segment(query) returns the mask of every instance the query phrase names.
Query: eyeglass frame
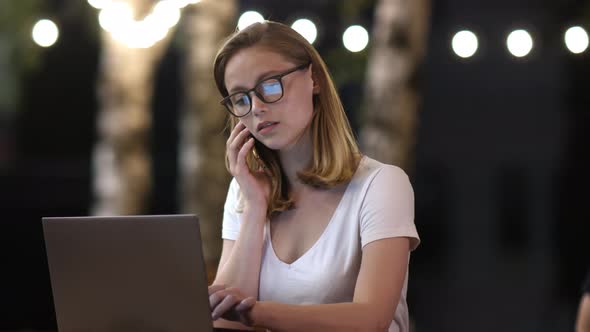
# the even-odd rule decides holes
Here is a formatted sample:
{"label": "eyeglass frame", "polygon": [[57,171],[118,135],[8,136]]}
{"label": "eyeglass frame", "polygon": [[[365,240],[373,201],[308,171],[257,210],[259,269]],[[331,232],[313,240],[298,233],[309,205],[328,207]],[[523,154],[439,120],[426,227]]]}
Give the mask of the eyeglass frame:
{"label": "eyeglass frame", "polygon": [[[300,65],[287,71],[283,73],[264,78],[257,82],[253,88],[248,90],[238,91],[235,92],[222,99],[220,102],[232,116],[239,118],[244,117],[251,113],[253,101],[251,95],[252,91],[260,100],[266,104],[270,104],[275,103],[279,101],[283,98],[285,90],[282,82],[282,78],[294,72],[305,69],[311,65],[311,62],[308,63]],[[276,100],[269,102],[267,102],[263,96],[256,90],[262,83],[271,79],[275,79],[279,82],[281,89],[281,96]],[[249,101],[249,111],[242,115],[237,115],[231,110],[231,106],[228,105],[231,104],[231,97],[239,94],[245,94]]]}

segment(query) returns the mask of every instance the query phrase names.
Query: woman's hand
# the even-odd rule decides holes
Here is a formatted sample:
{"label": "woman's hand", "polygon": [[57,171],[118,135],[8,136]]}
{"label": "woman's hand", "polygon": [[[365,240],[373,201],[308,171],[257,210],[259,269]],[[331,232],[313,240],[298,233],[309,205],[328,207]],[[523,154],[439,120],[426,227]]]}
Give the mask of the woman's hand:
{"label": "woman's hand", "polygon": [[246,206],[261,208],[265,213],[268,206],[270,191],[270,180],[263,170],[251,172],[246,163],[246,156],[252,149],[255,141],[250,132],[242,122],[238,122],[232,131],[226,145],[229,164],[230,172],[236,179],[240,186],[240,190],[244,196]]}
{"label": "woman's hand", "polygon": [[246,297],[238,288],[232,287],[227,288],[223,285],[211,285],[209,288],[209,297],[210,307],[212,311],[212,319],[215,320],[221,318],[232,321],[238,321],[247,326],[252,326],[252,321],[250,315],[250,311],[256,303],[256,299],[253,297]]}

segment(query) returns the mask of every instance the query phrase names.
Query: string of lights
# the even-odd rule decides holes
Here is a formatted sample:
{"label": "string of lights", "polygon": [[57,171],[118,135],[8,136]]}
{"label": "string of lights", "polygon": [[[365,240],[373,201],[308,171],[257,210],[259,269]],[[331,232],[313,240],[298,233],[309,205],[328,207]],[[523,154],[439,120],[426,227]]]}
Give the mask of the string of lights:
{"label": "string of lights", "polygon": [[[524,57],[530,54],[534,46],[533,38],[529,32],[523,29],[517,29],[508,34],[506,41],[507,50],[514,56],[518,58]],[[452,49],[456,55],[462,58],[469,58],[475,55],[479,46],[478,36],[473,32],[468,30],[464,30],[456,33],[453,37],[451,43]],[[570,52],[574,54],[580,54],[586,51],[589,45],[589,38],[588,34],[584,28],[579,26],[575,26],[568,28],[564,34],[564,41],[565,45]]]}
{"label": "string of lights", "polygon": [[[149,14],[142,19],[136,20],[132,9],[127,3],[113,0],[87,0],[90,5],[99,10],[98,18],[101,28],[109,32],[114,39],[130,48],[149,48],[166,36],[171,28],[177,24],[181,16],[181,10],[189,5],[196,4],[202,0],[162,0],[156,3]],[[451,39],[451,48],[456,55],[461,58],[471,58],[477,53],[479,46],[479,39],[473,31],[464,30],[456,33]],[[528,56],[534,47],[534,40],[530,33],[522,28],[511,32],[506,39],[506,49],[515,57],[520,58]],[[59,29],[55,23],[47,19],[41,19],[34,26],[32,33],[33,40],[41,47],[48,47],[54,44],[59,37]],[[351,52],[359,52],[364,50],[369,42],[369,33],[365,28],[359,25],[354,25],[347,28],[342,35],[342,41],[345,48]],[[571,53],[580,54],[586,51],[589,45],[589,39],[587,31],[582,26],[575,26],[568,29],[564,34],[564,44]],[[297,31],[311,43],[315,42],[318,33],[316,25],[310,20],[305,17],[297,20],[292,24],[292,28]],[[264,21],[263,15],[255,11],[246,11],[238,19],[237,28],[241,30],[251,24]]]}

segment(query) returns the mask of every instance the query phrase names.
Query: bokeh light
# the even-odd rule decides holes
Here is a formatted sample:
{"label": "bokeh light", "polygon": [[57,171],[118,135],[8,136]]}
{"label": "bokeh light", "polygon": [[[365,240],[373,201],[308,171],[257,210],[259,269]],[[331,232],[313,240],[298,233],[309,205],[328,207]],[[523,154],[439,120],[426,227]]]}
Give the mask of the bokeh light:
{"label": "bokeh light", "polygon": [[588,34],[585,29],[579,26],[575,26],[568,29],[565,34],[565,42],[567,47],[571,52],[575,54],[579,54],[583,52],[588,48],[589,44],[589,38]]}
{"label": "bokeh light", "polygon": [[127,3],[119,2],[111,2],[99,12],[99,24],[103,29],[112,33],[119,30],[124,29],[133,22],[133,12],[131,7]]}
{"label": "bokeh light", "polygon": [[530,34],[525,30],[515,30],[508,35],[507,42],[507,48],[511,54],[517,57],[523,57],[529,54],[533,47],[533,40]]}
{"label": "bokeh light", "polygon": [[202,0],[166,0],[173,3],[177,8],[181,9],[187,6],[192,4],[196,4],[200,2]]}
{"label": "bokeh light", "polygon": [[456,33],[452,40],[452,49],[459,57],[464,58],[468,58],[473,56],[477,52],[478,48],[478,38],[473,32],[466,30]]}
{"label": "bokeh light", "polygon": [[112,1],[113,0],[87,0],[89,4],[93,7],[98,9],[102,9],[109,5]]}
{"label": "bokeh light", "polygon": [[264,20],[263,16],[259,13],[255,11],[245,11],[240,17],[238,21],[238,30],[242,30],[248,26],[254,23],[259,22],[263,22]]}
{"label": "bokeh light", "polygon": [[316,40],[317,36],[317,28],[315,24],[311,20],[303,18],[304,19],[299,19],[294,22],[291,27],[300,34],[311,44]]}
{"label": "bokeh light", "polygon": [[346,29],[342,37],[343,43],[346,49],[352,52],[359,52],[365,49],[368,44],[369,38],[368,33],[366,29],[359,25],[353,25]]}
{"label": "bokeh light", "polygon": [[57,40],[59,36],[59,30],[56,24],[50,20],[46,19],[40,19],[34,26],[32,32],[32,37],[35,43],[43,47],[49,47],[53,45]]}
{"label": "bokeh light", "polygon": [[171,1],[159,1],[155,6],[153,10],[145,19],[146,22],[150,22],[150,24],[157,26],[162,26],[168,29],[176,25],[179,21],[181,14],[180,9],[176,4]]}

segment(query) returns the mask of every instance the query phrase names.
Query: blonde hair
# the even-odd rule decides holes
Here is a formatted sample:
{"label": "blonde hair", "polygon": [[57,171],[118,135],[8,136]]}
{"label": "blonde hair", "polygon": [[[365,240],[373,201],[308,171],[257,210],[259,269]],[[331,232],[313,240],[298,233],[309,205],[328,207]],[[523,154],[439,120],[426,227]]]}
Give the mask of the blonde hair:
{"label": "blonde hair", "polygon": [[[309,166],[298,174],[299,181],[313,187],[327,189],[348,181],[352,178],[360,160],[360,152],[336,89],[324,62],[313,46],[297,32],[283,24],[270,21],[256,23],[229,36],[217,54],[214,64],[214,76],[218,89],[223,97],[229,96],[224,80],[226,65],[233,55],[243,49],[255,46],[262,47],[278,54],[297,65],[312,63],[314,81],[319,85],[319,93],[313,95],[314,112],[310,127],[313,145],[313,156]],[[256,140],[254,149],[247,157],[247,164],[252,172],[264,167],[270,176],[271,186],[267,216],[292,208],[294,203],[289,194],[289,183],[282,169],[277,153]],[[230,130],[237,124],[238,119],[230,115],[228,123]],[[228,162],[226,154],[226,167]]]}

